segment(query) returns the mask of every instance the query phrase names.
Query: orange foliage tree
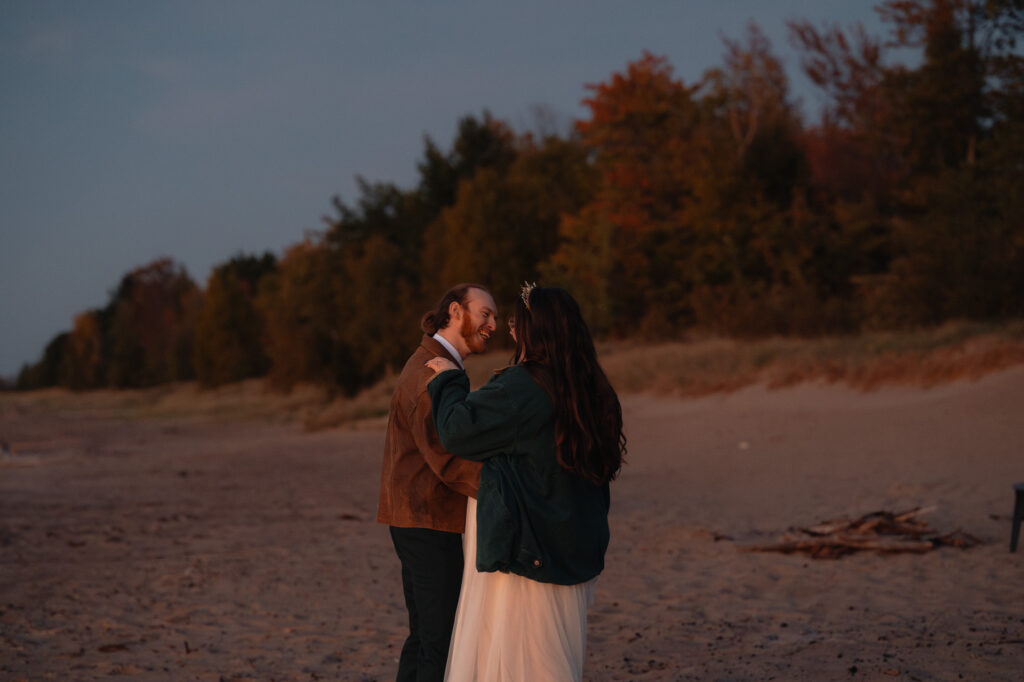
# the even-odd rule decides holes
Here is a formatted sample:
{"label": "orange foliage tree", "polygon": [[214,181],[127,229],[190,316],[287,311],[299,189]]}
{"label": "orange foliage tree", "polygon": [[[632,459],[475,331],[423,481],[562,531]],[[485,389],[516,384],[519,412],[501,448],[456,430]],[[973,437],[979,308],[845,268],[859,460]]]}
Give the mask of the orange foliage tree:
{"label": "orange foliage tree", "polygon": [[[668,283],[676,281],[678,248],[693,240],[686,215],[699,188],[699,177],[706,164],[697,134],[701,112],[693,98],[695,89],[673,78],[671,67],[665,59],[647,53],[639,60],[628,65],[626,73],[612,75],[610,82],[588,85],[592,95],[583,101],[590,110],[590,118],[576,123],[581,144],[591,153],[600,178],[594,199],[576,215],[566,217],[561,226],[562,244],[550,261],[548,271],[558,275],[577,291],[602,279],[588,304],[607,311],[596,313],[623,332],[638,320],[657,327],[663,321],[675,322],[685,313],[686,303]],[[602,241],[607,241],[614,257],[601,259]]]}
{"label": "orange foliage tree", "polygon": [[277,386],[287,388],[301,381],[326,382],[337,352],[335,327],[340,316],[338,287],[331,276],[336,264],[326,246],[308,238],[288,249],[279,263],[277,271],[269,274],[259,294],[258,307],[265,319],[265,336],[266,352],[270,360],[269,378]]}

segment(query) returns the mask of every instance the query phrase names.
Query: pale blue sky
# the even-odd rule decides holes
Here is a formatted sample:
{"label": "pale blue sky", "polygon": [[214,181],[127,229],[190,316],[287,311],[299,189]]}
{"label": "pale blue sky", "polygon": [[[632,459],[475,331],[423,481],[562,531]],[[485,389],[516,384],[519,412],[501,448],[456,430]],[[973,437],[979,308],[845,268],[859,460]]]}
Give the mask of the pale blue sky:
{"label": "pale blue sky", "polygon": [[425,133],[447,150],[459,117],[486,109],[520,130],[532,125],[535,107],[548,107],[565,124],[584,113],[585,84],[603,81],[647,50],[668,58],[678,77],[689,83],[723,61],[722,35],[741,39],[751,18],[760,25],[788,70],[793,96],[813,118],[822,100],[802,76],[784,22],[804,17],[818,24],[863,22],[874,34],[883,31],[868,0],[536,0],[508,2],[436,1],[98,0],[80,1],[0,0],[0,375],[13,377],[23,363],[37,360],[47,340],[71,326],[74,313],[104,305],[123,273],[165,255],[182,263],[202,287],[212,266],[240,253],[281,252],[321,226],[333,195],[355,200],[354,176],[412,187]]}

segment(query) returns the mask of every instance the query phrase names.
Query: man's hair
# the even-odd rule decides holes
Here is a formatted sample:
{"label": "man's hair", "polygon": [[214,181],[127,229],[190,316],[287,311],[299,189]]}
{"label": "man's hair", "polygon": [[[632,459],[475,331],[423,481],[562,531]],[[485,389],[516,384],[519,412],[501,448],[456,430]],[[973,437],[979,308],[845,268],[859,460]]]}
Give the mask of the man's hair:
{"label": "man's hair", "polygon": [[513,363],[522,363],[537,383],[544,388],[551,398],[555,409],[555,436],[558,461],[563,468],[595,484],[603,484],[616,477],[621,467],[626,450],[621,407],[617,395],[599,364],[590,332],[573,297],[562,288],[537,287],[527,291],[516,300],[513,322],[516,340]]}
{"label": "man's hair", "polygon": [[470,289],[478,289],[490,295],[489,289],[481,285],[472,283],[461,283],[448,290],[438,302],[434,310],[426,313],[421,320],[421,330],[431,336],[448,325],[450,318],[449,308],[452,302],[458,302],[461,306],[466,307]]}

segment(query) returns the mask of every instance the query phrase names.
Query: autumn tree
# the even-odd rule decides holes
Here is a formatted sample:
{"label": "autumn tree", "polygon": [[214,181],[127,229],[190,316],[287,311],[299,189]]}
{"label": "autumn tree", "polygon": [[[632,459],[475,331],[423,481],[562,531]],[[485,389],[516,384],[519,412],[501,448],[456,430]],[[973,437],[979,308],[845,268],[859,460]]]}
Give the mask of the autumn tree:
{"label": "autumn tree", "polygon": [[483,168],[505,169],[514,159],[516,154],[513,132],[505,124],[493,118],[489,111],[484,110],[479,118],[471,115],[460,118],[450,152],[443,152],[428,135],[425,139],[425,147],[423,158],[417,165],[420,177],[417,194],[431,218],[435,217],[445,208],[455,203],[459,183],[473,177],[477,170]]}
{"label": "autumn tree", "polygon": [[196,318],[201,302],[201,293],[182,266],[167,258],[161,258],[126,274],[122,279],[109,304],[112,315],[109,329],[110,359],[107,384],[116,387],[140,387],[193,378],[192,347]]}
{"label": "autumn tree", "polygon": [[594,333],[604,335],[611,331],[614,321],[612,303],[613,294],[617,294],[617,282],[612,278],[616,267],[616,254],[613,248],[613,238],[616,233],[616,227],[607,215],[594,201],[582,207],[578,213],[562,215],[558,228],[559,245],[546,261],[540,264],[539,275],[546,284],[565,287],[573,293],[589,326]]}
{"label": "autumn tree", "polygon": [[74,390],[102,388],[105,383],[107,364],[105,349],[109,342],[105,329],[103,311],[91,310],[75,316],[73,326],[65,346],[61,364],[59,380],[61,385]]}
{"label": "autumn tree", "polygon": [[41,357],[37,362],[24,365],[21,369],[15,383],[15,387],[19,390],[30,390],[59,385],[62,365],[68,341],[70,335],[67,331],[56,334],[45,346]]}
{"label": "autumn tree", "polygon": [[433,272],[429,282],[424,282],[422,256],[427,228],[455,201],[460,184],[483,169],[507,166],[515,157],[511,133],[486,112],[481,119],[470,116],[461,119],[451,150],[445,153],[427,137],[423,160],[418,164],[421,179],[416,189],[404,190],[391,183],[373,183],[357,177],[358,196],[352,204],[333,197],[334,214],[323,218],[327,229],[309,234],[304,242],[288,250],[276,274],[268,279],[258,304],[266,319],[267,351],[271,360],[270,378],[283,388],[300,381],[315,381],[351,394],[376,380],[390,368],[399,368],[419,336],[419,317],[445,287],[435,290]]}
{"label": "autumn tree", "polygon": [[208,279],[195,329],[194,358],[196,377],[203,385],[212,386],[265,374],[270,364],[264,348],[264,323],[256,305],[257,294],[264,278],[277,270],[276,258],[269,252],[259,257],[239,255],[213,269]]}
{"label": "autumn tree", "polygon": [[990,319],[1022,314],[1019,291],[1024,278],[1024,223],[1021,219],[1020,188],[1024,183],[1019,160],[1024,157],[1019,130],[1024,123],[1020,108],[1024,59],[1016,50],[1016,39],[1024,33],[1024,6],[1017,2],[983,2],[976,0],[934,0],[930,2],[888,2],[881,5],[884,16],[894,25],[897,44],[923,49],[923,65],[897,79],[902,124],[907,131],[907,157],[916,173],[894,222],[895,255],[890,276],[877,282],[871,295],[895,308],[887,315],[878,315],[878,322],[887,326],[897,323],[930,324],[950,318]]}
{"label": "autumn tree", "polygon": [[692,325],[727,333],[814,333],[846,324],[836,299],[842,295],[842,278],[831,273],[840,242],[831,223],[820,215],[808,192],[809,168],[801,143],[802,121],[789,99],[786,75],[759,27],[751,24],[743,41],[726,40],[725,66],[707,71],[701,82],[690,88],[672,78],[668,62],[648,54],[606,83],[592,86],[591,117],[577,125],[584,143],[591,149],[601,180],[594,200],[577,214],[565,217],[561,224],[561,246],[548,263],[550,273],[580,285],[589,314],[621,333],[641,332],[648,335],[672,335]]}
{"label": "autumn tree", "polygon": [[334,365],[344,362],[351,362],[352,358],[340,344],[336,328],[339,323],[338,288],[331,275],[336,269],[329,249],[314,239],[309,238],[289,248],[279,262],[277,270],[267,276],[259,294],[258,307],[265,319],[265,349],[270,361],[269,379],[279,388],[288,388],[300,382],[331,383]]}
{"label": "autumn tree", "polygon": [[[978,274],[995,272],[984,264],[998,265],[999,281],[1016,281],[1020,260],[998,245],[1019,243],[1019,221],[1005,217],[1012,214],[1015,191],[993,193],[991,188],[1005,186],[1000,179],[1019,175],[1000,152],[1012,147],[1011,155],[1023,152],[1013,132],[1020,122],[1021,57],[1014,50],[1023,25],[1020,3],[971,0],[891,0],[878,6],[882,17],[892,28],[888,45],[859,33],[858,51],[840,28],[821,33],[805,22],[792,25],[796,42],[806,53],[804,64],[810,76],[833,97],[817,137],[817,169],[830,155],[833,168],[852,158],[848,167],[862,171],[847,174],[842,182],[822,183],[838,190],[837,213],[855,214],[876,247],[873,268],[860,277],[867,324],[885,326],[932,323],[954,316],[988,317],[1013,307],[1009,301],[991,302],[991,292],[1004,290]],[[921,51],[921,62],[914,67],[884,63],[885,47]],[[952,282],[972,293],[947,296]],[[856,182],[873,176],[879,180],[862,182],[859,197]]]}
{"label": "autumn tree", "polygon": [[337,216],[325,218],[328,228],[322,236],[322,247],[327,250],[327,261],[333,264],[333,271],[327,275],[332,282],[338,316],[333,332],[336,343],[348,348],[359,348],[359,362],[336,366],[334,378],[349,393],[378,379],[390,367],[400,366],[418,336],[418,322],[422,298],[420,292],[420,255],[425,227],[434,215],[431,207],[436,197],[426,197],[418,191],[404,191],[391,184],[360,181],[361,196],[353,207],[336,201]]}
{"label": "autumn tree", "polygon": [[75,317],[73,331],[61,333],[49,343],[40,361],[22,371],[18,381],[19,388],[61,385],[75,389],[106,387],[140,387],[194,378],[191,356],[194,327],[202,295],[184,269],[169,258],[162,258],[125,274],[104,308],[85,312]]}
{"label": "autumn tree", "polygon": [[701,137],[706,141],[708,165],[690,216],[697,237],[685,265],[690,278],[694,321],[699,327],[732,334],[817,333],[834,328],[840,321],[829,308],[837,294],[830,271],[834,265],[835,235],[808,193],[809,169],[801,141],[802,121],[788,94],[788,80],[766,37],[755,24],[749,24],[744,41],[726,39],[725,66],[705,72],[700,102],[703,111]]}
{"label": "autumn tree", "polygon": [[562,216],[574,214],[591,198],[596,179],[583,148],[575,142],[552,137],[538,143],[529,136],[519,140],[517,156],[507,167],[485,167],[460,184],[455,204],[445,210],[428,229],[424,252],[424,272],[433,289],[442,291],[453,282],[472,281],[488,285],[499,304],[508,305],[516,296],[524,280],[537,280],[539,265],[554,252],[558,244],[558,226]]}
{"label": "autumn tree", "polygon": [[[675,325],[687,314],[686,294],[678,286],[679,252],[693,241],[686,214],[699,187],[698,179],[705,166],[701,148],[694,138],[699,124],[699,108],[692,98],[696,87],[689,87],[674,78],[668,60],[645,53],[642,58],[629,64],[625,72],[613,74],[608,82],[586,86],[592,95],[583,101],[591,112],[589,118],[577,122],[577,131],[600,176],[594,198],[576,216],[567,216],[560,229],[562,241],[550,264],[575,291],[594,282],[599,271],[602,290],[590,293],[595,305],[606,307],[613,330],[625,333],[639,322],[649,329]],[[603,247],[586,235],[590,232],[606,234],[613,258],[603,263],[594,260],[595,246],[600,253]]]}
{"label": "autumn tree", "polygon": [[356,351],[355,360],[346,367],[337,367],[338,380],[350,391],[370,385],[389,369],[398,369],[404,363],[420,335],[418,322],[423,309],[415,304],[419,298],[416,286],[418,270],[406,268],[402,247],[382,234],[371,234],[368,238],[350,246],[341,254],[341,271],[342,287],[338,304],[342,323],[338,329],[339,339],[345,347]]}

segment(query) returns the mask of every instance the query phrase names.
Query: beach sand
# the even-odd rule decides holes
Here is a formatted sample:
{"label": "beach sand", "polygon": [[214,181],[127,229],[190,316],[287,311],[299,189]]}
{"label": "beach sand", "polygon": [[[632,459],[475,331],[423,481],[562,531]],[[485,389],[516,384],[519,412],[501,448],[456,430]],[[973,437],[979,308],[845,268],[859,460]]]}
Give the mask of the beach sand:
{"label": "beach sand", "polygon": [[[867,393],[835,385],[806,384],[777,390],[757,387],[692,400],[640,394],[623,398],[629,444],[628,463],[612,488],[611,544],[590,617],[586,680],[1024,680],[1024,549],[1008,553],[1014,482],[1024,482],[1024,366],[927,389],[891,385]],[[213,417],[126,419],[108,411],[54,409],[9,395],[0,397],[0,435],[15,452],[0,459],[0,680],[88,680],[113,676],[144,680],[393,680],[406,628],[398,565],[385,527],[375,522],[383,422],[309,433],[293,422],[224,420]],[[972,549],[943,548],[920,554],[859,553],[839,559],[740,551],[745,546],[775,542],[791,527],[881,510],[900,511],[915,507],[935,507],[922,518],[937,532],[965,531],[983,542]]]}

